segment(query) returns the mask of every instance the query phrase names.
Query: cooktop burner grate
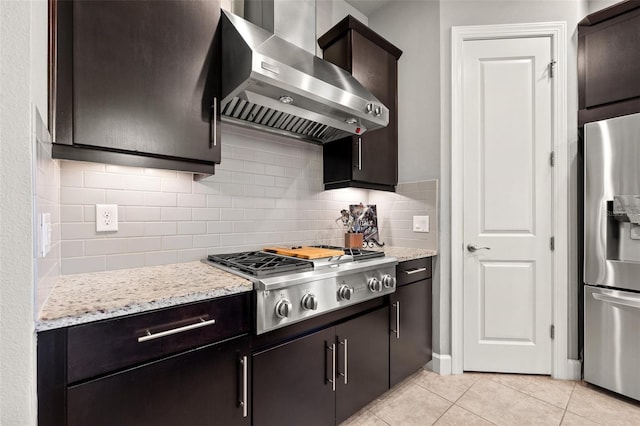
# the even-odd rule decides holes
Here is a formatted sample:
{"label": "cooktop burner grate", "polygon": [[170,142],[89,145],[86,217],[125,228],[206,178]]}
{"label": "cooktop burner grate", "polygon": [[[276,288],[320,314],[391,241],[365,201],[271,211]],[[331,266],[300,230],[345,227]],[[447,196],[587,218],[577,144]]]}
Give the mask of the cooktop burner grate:
{"label": "cooktop burner grate", "polygon": [[265,252],[259,251],[252,251],[250,252],[244,252],[225,254],[208,255],[208,260],[255,276],[260,276],[293,271],[298,272],[313,269],[313,262],[297,258],[280,256]]}
{"label": "cooktop burner grate", "polygon": [[358,248],[345,248],[336,246],[324,245],[315,245],[314,247],[328,249],[343,250],[346,255],[351,256],[355,260],[360,260],[374,258],[383,257],[385,256],[384,252],[378,251],[369,250],[365,250]]}

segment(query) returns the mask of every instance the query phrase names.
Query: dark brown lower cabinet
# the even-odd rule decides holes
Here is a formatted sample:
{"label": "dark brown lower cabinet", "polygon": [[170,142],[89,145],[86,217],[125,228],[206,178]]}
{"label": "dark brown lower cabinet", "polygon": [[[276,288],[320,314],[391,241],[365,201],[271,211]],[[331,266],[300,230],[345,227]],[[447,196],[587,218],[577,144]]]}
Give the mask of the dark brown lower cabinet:
{"label": "dark brown lower cabinet", "polygon": [[[431,265],[431,258],[412,261],[411,269],[406,269],[410,274],[416,271],[423,276],[428,273],[429,278],[423,279],[398,286],[395,293],[390,296],[390,322],[391,326],[390,341],[390,386],[392,387],[420,369],[432,358],[432,281],[430,277]],[[402,284],[402,276],[406,273],[402,263],[398,265],[398,284]]]}
{"label": "dark brown lower cabinet", "polygon": [[365,406],[383,393],[388,389],[388,368],[389,362],[388,331],[388,309],[384,308],[336,326],[337,354],[336,415],[336,424],[340,423]]}
{"label": "dark brown lower cabinet", "polygon": [[331,425],[340,423],[388,389],[388,308],[384,307],[336,326],[316,332],[253,355],[253,425]]}
{"label": "dark brown lower cabinet", "polygon": [[73,426],[151,425],[155,426],[170,425],[250,425],[250,416],[243,417],[243,410],[240,405],[243,395],[243,386],[248,385],[243,378],[242,356],[249,353],[249,336],[242,336],[220,343],[202,347],[94,380],[69,387],[67,395],[67,407],[68,425]]}

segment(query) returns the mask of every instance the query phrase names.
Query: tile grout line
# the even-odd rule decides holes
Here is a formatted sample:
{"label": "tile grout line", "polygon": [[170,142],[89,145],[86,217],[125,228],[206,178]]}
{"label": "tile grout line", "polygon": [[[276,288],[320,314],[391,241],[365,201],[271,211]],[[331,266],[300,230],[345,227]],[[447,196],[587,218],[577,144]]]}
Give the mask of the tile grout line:
{"label": "tile grout line", "polygon": [[[476,413],[469,409],[458,405],[458,403],[467,392],[481,380],[482,380],[482,377],[480,377],[474,381],[472,385],[467,388],[453,404],[454,405],[472,414],[477,416],[482,419],[492,424],[496,425],[497,424],[481,415]],[[490,377],[489,380],[491,380]]]}
{"label": "tile grout line", "polygon": [[[525,392],[507,384],[506,384],[490,379],[491,380],[498,384],[502,385],[519,393],[526,396],[533,398],[549,406],[560,409],[564,411],[567,409],[563,408],[541,399],[533,395],[531,395]],[[573,388],[569,397],[569,401],[573,392]],[[574,382],[574,389],[575,387],[575,380]],[[557,380],[555,379],[550,379],[553,380]],[[568,407],[568,403],[567,401],[567,405]]]}

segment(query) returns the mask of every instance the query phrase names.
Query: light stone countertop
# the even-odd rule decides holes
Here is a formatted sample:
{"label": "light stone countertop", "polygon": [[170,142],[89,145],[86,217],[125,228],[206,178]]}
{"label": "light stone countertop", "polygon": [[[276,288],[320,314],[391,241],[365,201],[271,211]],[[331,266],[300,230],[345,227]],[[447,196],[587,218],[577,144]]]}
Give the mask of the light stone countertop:
{"label": "light stone countertop", "polygon": [[52,291],[40,313],[36,325],[36,331],[41,331],[74,325],[131,314],[249,291],[253,290],[253,284],[248,280],[201,262],[190,262],[165,265],[112,271],[59,276]]}
{"label": "light stone countertop", "polygon": [[432,257],[438,255],[436,250],[429,249],[409,248],[405,247],[389,246],[386,245],[382,247],[376,247],[371,250],[383,251],[386,256],[393,257],[397,258],[398,262],[408,261],[420,258],[428,257]]}

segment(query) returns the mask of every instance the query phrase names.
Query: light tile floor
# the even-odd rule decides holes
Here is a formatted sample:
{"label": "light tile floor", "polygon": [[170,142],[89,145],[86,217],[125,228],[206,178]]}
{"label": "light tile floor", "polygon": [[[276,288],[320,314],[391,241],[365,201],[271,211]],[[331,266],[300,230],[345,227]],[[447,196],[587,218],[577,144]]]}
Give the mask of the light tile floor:
{"label": "light tile floor", "polygon": [[421,370],[393,388],[343,423],[342,426],[429,425],[563,425],[571,426],[608,425],[640,425],[640,403],[583,382],[555,380],[545,376],[479,373],[467,373],[460,375],[441,376],[429,371]]}

